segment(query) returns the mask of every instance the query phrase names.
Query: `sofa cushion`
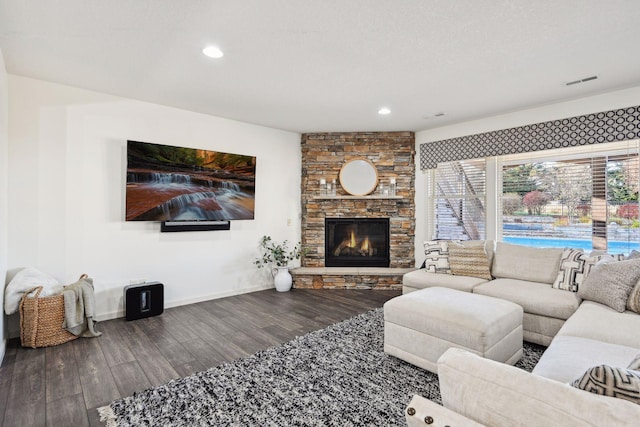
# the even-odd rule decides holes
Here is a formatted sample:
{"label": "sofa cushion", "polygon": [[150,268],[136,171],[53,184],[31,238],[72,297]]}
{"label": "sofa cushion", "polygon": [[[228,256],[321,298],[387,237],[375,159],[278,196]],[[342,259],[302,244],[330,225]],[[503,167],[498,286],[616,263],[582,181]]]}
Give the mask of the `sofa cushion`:
{"label": "sofa cushion", "polygon": [[445,287],[462,291],[471,292],[474,287],[480,284],[488,282],[487,280],[475,277],[459,276],[444,274],[438,274],[426,272],[424,269],[420,269],[407,273],[403,277],[403,286],[419,289],[439,286],[440,287]]}
{"label": "sofa cushion", "polygon": [[480,245],[466,245],[452,241],[449,245],[449,262],[452,274],[456,275],[476,277],[490,280],[492,279],[488,257],[485,251],[484,244]]}
{"label": "sofa cushion", "polygon": [[605,342],[633,347],[640,349],[640,315],[630,311],[620,313],[607,306],[597,303],[589,301],[584,301],[573,316],[568,319],[558,333],[558,336],[563,335],[575,336],[593,339]]}
{"label": "sofa cushion", "polygon": [[633,403],[640,405],[640,373],[632,370],[604,365],[599,365],[589,369],[580,377],[571,383],[572,386],[585,391],[600,395],[613,397],[627,400]]}
{"label": "sofa cushion", "polygon": [[536,365],[533,371],[534,374],[565,383],[573,381],[585,372],[588,368],[603,364],[626,367],[639,350],[637,348],[615,344],[608,343],[587,338],[568,336],[556,336],[553,340]]}
{"label": "sofa cushion", "polygon": [[639,406],[621,399],[616,399],[599,396],[576,389],[566,384],[531,374],[521,369],[480,357],[459,349],[453,348],[445,352],[438,361],[438,374],[443,406],[481,423],[495,427],[510,426],[631,426],[636,425],[640,412]]}
{"label": "sofa cushion", "polygon": [[477,286],[472,289],[474,293],[500,298],[513,302],[522,306],[525,312],[540,315],[562,319],[567,319],[576,311],[580,303],[580,299],[575,293],[554,289],[549,284],[504,278],[494,280]]}
{"label": "sofa cushion", "polygon": [[556,279],[563,250],[560,248],[537,248],[510,244],[502,242],[497,242],[491,271],[493,276],[497,278],[507,278],[516,279],[533,282],[538,282],[552,284]]}
{"label": "sofa cushion", "polygon": [[496,241],[492,240],[485,240],[484,242],[484,246],[485,250],[489,263],[490,267],[492,265],[493,259],[495,253],[495,249]]}
{"label": "sofa cushion", "polygon": [[640,259],[629,260],[599,264],[588,275],[578,290],[578,295],[582,298],[586,300],[602,303],[614,309],[619,312],[624,312],[631,292],[633,288],[640,278]]}
{"label": "sofa cushion", "polygon": [[525,341],[531,342],[545,346],[549,346],[551,342],[566,320],[524,312],[523,315],[523,336]]}
{"label": "sofa cushion", "polygon": [[493,258],[495,251],[495,240],[467,240],[465,241],[459,241],[457,242],[465,246],[483,246],[490,266],[492,265]]}
{"label": "sofa cushion", "polygon": [[448,252],[449,241],[445,240],[441,240],[437,241],[424,241],[424,249],[426,258],[424,263],[424,267],[426,271],[434,273],[447,274],[451,274],[451,271],[449,261],[449,250]]}

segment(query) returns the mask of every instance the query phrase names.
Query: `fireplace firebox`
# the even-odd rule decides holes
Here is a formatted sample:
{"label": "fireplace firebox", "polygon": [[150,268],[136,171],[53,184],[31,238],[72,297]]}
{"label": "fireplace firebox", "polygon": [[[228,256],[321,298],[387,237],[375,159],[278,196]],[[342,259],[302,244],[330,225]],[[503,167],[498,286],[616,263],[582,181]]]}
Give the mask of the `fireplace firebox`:
{"label": "fireplace firebox", "polygon": [[389,238],[389,218],[325,218],[325,267],[389,267],[390,261]]}

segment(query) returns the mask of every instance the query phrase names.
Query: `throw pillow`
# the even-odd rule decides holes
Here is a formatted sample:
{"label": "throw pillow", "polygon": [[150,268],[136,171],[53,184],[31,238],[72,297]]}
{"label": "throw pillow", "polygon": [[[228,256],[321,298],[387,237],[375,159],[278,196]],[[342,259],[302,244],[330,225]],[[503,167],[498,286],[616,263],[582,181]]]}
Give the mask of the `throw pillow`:
{"label": "throw pillow", "polygon": [[640,279],[635,285],[632,290],[627,301],[627,309],[640,314]]}
{"label": "throw pillow", "polygon": [[585,258],[582,250],[574,249],[565,249],[562,254],[558,273],[558,275],[552,286],[554,288],[573,292],[577,292],[584,278],[584,272]]}
{"label": "throw pillow", "polygon": [[640,371],[640,355],[639,353],[629,365],[627,368],[628,369],[633,370]]}
{"label": "throw pillow", "polygon": [[640,258],[640,251],[634,250],[632,250],[628,256],[625,259],[629,260],[632,259]]}
{"label": "throw pillow", "polygon": [[445,240],[441,240],[439,241],[425,241],[424,244],[426,260],[425,261],[425,271],[429,272],[447,274],[451,274],[451,271],[449,263],[449,250],[448,252],[449,241]]}
{"label": "throw pillow", "polygon": [[640,405],[640,372],[620,368],[616,368],[605,365],[600,365],[589,369],[579,378],[572,382],[571,386],[596,394],[624,399]]}
{"label": "throw pillow", "polygon": [[578,290],[578,294],[582,299],[597,302],[608,306],[619,312],[624,312],[631,292],[633,288],[640,278],[640,259],[604,263],[595,267],[584,280]]}
{"label": "throw pillow", "polygon": [[489,262],[484,245],[467,245],[452,241],[449,245],[449,261],[452,275],[458,275],[476,277],[491,280],[492,278],[490,271]]}
{"label": "throw pillow", "polygon": [[615,261],[622,261],[624,260],[638,258],[636,257],[632,258],[628,258],[622,253],[618,254],[616,254],[612,255]]}
{"label": "throw pillow", "polygon": [[595,267],[599,263],[615,262],[619,261],[624,260],[624,254],[615,255],[605,254],[600,254],[594,255],[593,253],[589,256],[585,256],[584,260],[583,281]]}

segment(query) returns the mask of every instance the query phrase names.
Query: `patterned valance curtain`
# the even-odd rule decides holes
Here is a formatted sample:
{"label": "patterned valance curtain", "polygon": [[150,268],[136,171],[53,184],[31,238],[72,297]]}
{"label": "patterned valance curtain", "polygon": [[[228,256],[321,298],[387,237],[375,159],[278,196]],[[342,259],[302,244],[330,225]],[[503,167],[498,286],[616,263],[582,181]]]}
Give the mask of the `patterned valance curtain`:
{"label": "patterned valance curtain", "polygon": [[640,138],[640,106],[626,108],[545,122],[507,129],[420,144],[421,170],[433,169],[437,167],[438,163],[451,161],[483,158],[504,155],[530,152],[569,147],[635,139]]}

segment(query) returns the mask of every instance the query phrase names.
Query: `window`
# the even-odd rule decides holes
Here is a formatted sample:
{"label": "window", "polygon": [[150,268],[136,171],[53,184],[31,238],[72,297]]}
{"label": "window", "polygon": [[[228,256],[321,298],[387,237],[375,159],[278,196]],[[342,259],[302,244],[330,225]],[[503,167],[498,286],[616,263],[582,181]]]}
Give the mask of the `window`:
{"label": "window", "polygon": [[486,163],[484,159],[476,160],[455,161],[438,164],[437,169],[432,172],[429,187],[430,211],[431,209],[429,228],[432,232],[432,239],[476,240],[485,238],[485,191]]}
{"label": "window", "polygon": [[628,253],[634,249],[639,249],[640,229],[638,202],[639,176],[638,145],[636,141],[614,143],[502,157],[500,204],[502,241],[541,247],[572,247],[587,250],[603,250],[612,253]]}
{"label": "window", "polygon": [[[640,210],[638,193],[640,188],[639,140],[567,148],[492,158],[439,163],[436,169],[430,171],[428,184],[427,231],[430,239],[494,239],[524,245],[542,247],[569,247],[628,254],[632,250],[640,250]],[[498,198],[486,197],[486,187]]]}

